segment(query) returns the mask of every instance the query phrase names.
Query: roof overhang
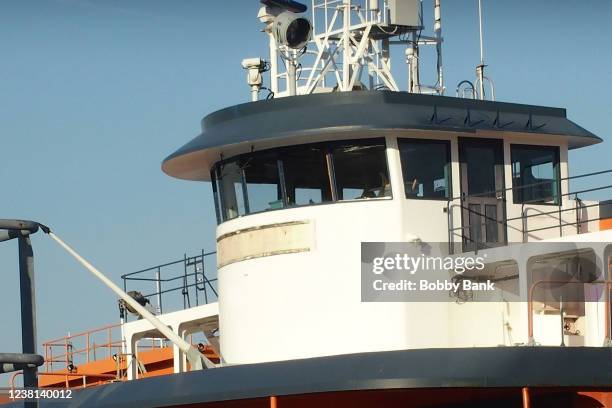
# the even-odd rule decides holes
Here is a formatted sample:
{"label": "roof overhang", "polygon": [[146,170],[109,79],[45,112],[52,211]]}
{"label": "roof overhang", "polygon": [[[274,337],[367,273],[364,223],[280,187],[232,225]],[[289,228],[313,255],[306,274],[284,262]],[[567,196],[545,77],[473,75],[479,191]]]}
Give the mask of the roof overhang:
{"label": "roof overhang", "polygon": [[205,117],[202,122],[202,133],[169,156],[163,161],[162,168],[165,173],[177,178],[193,180],[210,180],[209,170],[213,163],[220,159],[219,153],[227,148],[267,141],[277,141],[286,144],[294,138],[297,143],[303,143],[304,138],[331,134],[364,133],[388,130],[418,130],[475,133],[479,131],[515,132],[523,134],[546,135],[566,137],[570,149],[592,145],[603,141],[599,137],[567,119],[565,109],[508,103],[385,91],[356,91],[306,95],[246,103],[220,110]]}

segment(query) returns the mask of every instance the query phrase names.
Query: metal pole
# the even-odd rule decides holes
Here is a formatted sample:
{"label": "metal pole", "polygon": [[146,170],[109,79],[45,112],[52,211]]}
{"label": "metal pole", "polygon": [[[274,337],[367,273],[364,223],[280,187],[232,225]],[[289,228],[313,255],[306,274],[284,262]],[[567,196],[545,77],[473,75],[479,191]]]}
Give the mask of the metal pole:
{"label": "metal pole", "polygon": [[35,354],[7,353],[0,353],[0,373],[7,373],[15,371],[22,370],[25,368],[34,368],[42,365],[45,361],[42,356]]}
{"label": "metal pole", "polygon": [[481,64],[476,67],[476,74],[478,79],[479,87],[479,99],[484,100],[485,98],[484,77],[484,70],[485,64]]}
{"label": "metal pole", "polygon": [[216,366],[207,358],[203,356],[200,352],[178,335],[125,292],[124,292],[107,277],[81,256],[51,231],[47,234],[90,272],[116,294],[119,298],[123,300],[162,334],[182,351],[191,365],[192,369],[201,369],[203,363],[207,369]]}
{"label": "metal pole", "polygon": [[350,78],[351,56],[350,31],[351,9],[351,0],[343,0],[343,34],[342,38],[343,44],[343,72],[341,88],[342,91],[349,91]]}
{"label": "metal pole", "polygon": [[442,60],[442,39],[441,16],[441,0],[435,0],[434,11],[434,29],[436,40],[437,62],[439,95],[444,95],[443,65]]}
{"label": "metal pole", "polygon": [[483,38],[483,34],[482,13],[482,0],[478,0],[479,23],[480,46],[480,64],[484,66],[484,57]]}
{"label": "metal pole", "polygon": [[270,30],[269,37],[269,41],[270,63],[270,86],[271,90],[274,94],[278,93],[278,66],[277,45],[274,36]]}
{"label": "metal pole", "polygon": [[531,403],[529,389],[528,387],[523,387],[522,390],[522,398],[523,408],[529,408],[531,407]]}
{"label": "metal pole", "polygon": [[480,63],[476,69],[477,77],[479,81],[479,87],[480,99],[483,100],[485,99],[484,83],[484,66],[485,68],[484,59],[483,36],[482,11],[482,0],[478,0],[479,24],[480,46]]}
{"label": "metal pole", "polygon": [[290,96],[295,96],[297,91],[296,90],[297,85],[296,72],[296,67],[295,62],[293,56],[289,56],[291,57],[287,59],[287,80],[288,92]]}
{"label": "metal pole", "polygon": [[[409,83],[409,92],[416,93],[420,93],[419,61],[419,50],[418,41],[416,33],[413,33],[413,43],[411,48],[407,48],[409,63],[410,76]],[[385,51],[388,56],[388,47]],[[382,43],[388,43],[386,40]]]}
{"label": "metal pole", "polygon": [[156,273],[156,283],[157,297],[158,309],[158,313],[161,314],[163,313],[162,305],[161,284],[161,274],[160,267],[158,267]]}
{"label": "metal pole", "polygon": [[[19,256],[20,284],[21,312],[22,340],[22,352],[28,354],[36,354],[36,314],[34,276],[33,250],[29,236],[22,236],[18,238]],[[24,387],[38,387],[37,374],[37,368],[25,368],[23,376]]]}
{"label": "metal pole", "polygon": [[258,86],[251,86],[251,101],[254,102],[258,101],[259,97],[258,97],[260,89]]}

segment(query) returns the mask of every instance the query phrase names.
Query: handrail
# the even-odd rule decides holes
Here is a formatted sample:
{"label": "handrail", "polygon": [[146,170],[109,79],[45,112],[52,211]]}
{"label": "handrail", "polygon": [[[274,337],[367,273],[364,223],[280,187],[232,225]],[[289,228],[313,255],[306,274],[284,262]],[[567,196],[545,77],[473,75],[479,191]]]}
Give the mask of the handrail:
{"label": "handrail", "polygon": [[[63,363],[66,368],[71,365],[78,365],[97,360],[96,351],[100,349],[104,349],[108,351],[104,354],[105,358],[110,358],[115,350],[121,350],[124,343],[122,339],[115,340],[121,324],[113,324],[98,328],[70,335],[44,342],[42,345],[45,351],[45,367],[47,371],[52,372],[54,363]],[[61,349],[59,353],[53,350]],[[95,342],[101,339],[101,342]],[[81,343],[85,345],[80,347]],[[76,348],[75,343],[78,345]]]}
{"label": "handrail", "polygon": [[[560,212],[575,211],[577,208],[569,208],[547,212],[539,212],[533,215],[527,215],[516,217],[506,218],[505,221],[502,221],[489,217],[482,213],[469,209],[469,207],[459,206],[463,209],[471,213],[481,216],[491,221],[495,221],[500,224],[505,224],[509,221],[513,221],[537,216],[557,214]],[[579,208],[588,208],[592,207],[599,206],[599,202],[595,204],[585,205]],[[469,226],[462,226],[449,229],[453,231],[464,229]],[[533,210],[535,209],[530,207],[524,209],[524,214],[528,210]],[[600,218],[598,219],[593,219],[588,221],[596,221],[602,219],[608,219],[606,218]],[[574,225],[575,223],[566,222],[565,225]],[[542,228],[544,229],[555,228],[558,226],[556,226]],[[529,232],[538,231],[536,230],[530,230]]]}
{"label": "handrail", "polygon": [[87,388],[87,378],[97,379],[101,379],[120,380],[116,374],[94,373],[74,373],[66,372],[68,373],[52,372],[39,372],[38,375],[52,376],[65,377],[65,388],[68,389],[70,388],[70,381],[69,377],[82,377],[83,384],[80,388]]}
{"label": "handrail", "polygon": [[[577,211],[586,208],[594,207],[599,205],[599,203],[589,205],[584,205],[580,207],[563,209],[547,212],[539,212],[533,215],[526,215],[528,210],[537,210],[533,208],[525,208],[522,213],[525,216],[508,218],[500,220],[490,217],[480,212],[471,209],[462,205],[459,205],[460,209],[464,210],[483,218],[484,221],[491,221],[509,228],[510,226],[507,222],[521,219],[524,220],[522,234],[523,232],[523,242],[528,242],[527,240],[530,233],[547,230],[551,229],[576,225],[578,227],[584,223],[599,221],[608,219],[610,217],[604,217],[590,218],[587,220],[578,219],[574,222],[565,221],[559,218],[560,225],[554,225],[532,229],[525,228],[527,218],[538,216],[542,216],[555,214],[568,211]],[[472,225],[468,224],[453,228],[449,228],[449,237],[453,237],[457,235],[453,233],[454,231],[470,229]],[[483,243],[461,234],[459,237],[478,244],[483,244]],[[449,247],[451,247],[454,242],[455,241],[449,238]]]}
{"label": "handrail", "polygon": [[90,330],[85,331],[78,333],[65,336],[55,339],[44,342],[43,345],[51,343],[55,343],[60,341],[64,341],[66,339],[72,339],[77,337],[81,337],[88,334],[92,335],[91,334],[115,328],[118,328],[122,325],[118,323],[117,324],[113,324]]}
{"label": "handrail", "polygon": [[[121,275],[121,278],[124,279],[129,276],[145,272],[154,271],[159,268],[170,266],[184,262],[184,258],[180,260],[174,261],[168,263],[162,264],[152,267]],[[196,255],[190,258],[203,257],[213,255],[217,252],[213,251],[212,252],[208,252]]]}
{"label": "handrail", "polygon": [[[215,255],[214,251],[205,252],[203,249],[200,254],[188,257],[185,253],[182,259],[143,269],[122,275],[124,291],[128,291],[128,281],[141,282],[155,285],[155,289],[147,291],[139,290],[144,298],[156,300],[156,306],[159,313],[164,313],[162,295],[172,292],[180,291],[183,297],[183,308],[191,307],[193,299],[196,306],[201,304],[199,293],[203,296],[203,304],[209,304],[209,298],[218,298],[217,285],[218,279],[207,276],[205,265],[207,257]],[[179,265],[183,265],[182,271],[177,271],[177,268],[169,272],[164,269]],[[120,305],[120,316],[127,318],[127,315]],[[174,287],[167,287],[171,282],[177,282]],[[168,273],[173,273],[169,277]]]}
{"label": "handrail", "polygon": [[[108,350],[108,354],[105,353],[103,358],[110,358],[114,351],[123,349],[124,343],[123,339],[114,340],[113,329],[119,329],[122,324],[113,324],[102,327],[74,334],[44,342],[42,345],[45,351],[45,367],[49,373],[53,368],[53,363],[64,363],[66,367],[70,364],[76,365],[93,361],[97,361],[96,354],[96,350],[103,349]],[[99,343],[91,340],[96,334],[106,332],[107,337],[105,341]],[[84,347],[80,348],[74,347],[74,342],[84,338]],[[147,347],[154,348],[161,347],[153,342],[151,346],[139,345],[139,347]],[[57,354],[53,350],[59,348],[65,351]],[[85,356],[84,361],[76,361],[76,357],[81,357]]]}
{"label": "handrail", "polygon": [[57,376],[80,377],[106,378],[117,379],[116,374],[94,373],[80,373],[76,372],[74,373],[66,372],[68,373],[54,372],[39,372],[38,375]]}
{"label": "handrail", "polygon": [[543,283],[564,284],[579,284],[583,285],[594,284],[606,284],[605,295],[605,326],[604,330],[606,343],[610,342],[610,309],[611,305],[609,293],[610,285],[612,284],[612,280],[600,280],[588,282],[555,280],[542,279],[535,282],[530,287],[528,295],[528,345],[535,345],[535,340],[533,334],[533,294],[535,287]]}
{"label": "handrail", "polygon": [[[491,190],[477,194],[467,195],[462,194],[458,196],[447,198],[447,202],[448,201],[460,200],[469,197],[473,197],[488,196],[497,193],[502,192],[506,192],[512,190],[517,190],[530,187],[549,184],[552,182],[558,182],[572,180],[581,178],[594,176],[603,174],[612,173],[612,169],[606,170],[566,177],[557,179],[534,183],[527,184],[520,186],[515,186],[503,188],[501,189]],[[577,191],[576,193],[580,193],[594,191],[598,191],[596,190]],[[573,192],[558,195],[562,196],[576,194]],[[598,189],[603,189],[612,187],[611,185]]]}
{"label": "handrail", "polygon": [[[558,203],[554,203],[555,209],[551,211],[543,211],[533,207],[526,207],[526,205],[542,203],[541,199],[530,200],[521,202],[521,216],[507,218],[504,211],[503,217],[493,218],[481,212],[462,204],[470,198],[484,196],[490,196],[494,193],[504,193],[500,199],[504,204],[504,208],[508,205],[505,192],[540,185],[548,185],[552,182],[559,183],[563,181],[577,179],[611,173],[612,169],[599,171],[561,178],[556,180],[533,183],[521,186],[514,186],[471,195],[464,194],[446,199],[446,206],[448,229],[449,252],[454,254],[455,239],[457,235],[464,240],[467,239],[472,242],[477,242],[477,247],[480,243],[478,239],[471,239],[462,231],[476,227],[469,224],[453,227],[453,210],[458,207],[462,211],[479,216],[481,225],[477,227],[478,232],[487,221],[510,229],[510,221],[522,220],[521,229],[513,227],[523,235],[523,242],[528,242],[530,233],[558,228],[563,237],[563,228],[576,225],[578,235],[582,224],[606,219],[605,217],[589,218],[583,220],[579,213],[584,209],[599,206],[599,202],[590,204],[583,204],[577,195],[591,192],[612,189],[612,184],[561,193],[554,194],[558,199]],[[541,217],[543,216],[553,216],[557,217],[558,224],[532,229],[528,229],[527,220],[533,217]],[[568,197],[573,195],[579,204],[573,207],[563,208],[563,203],[562,197]],[[576,221],[572,222],[562,219],[562,213],[576,211]],[[529,215],[528,211],[537,209],[537,213]],[[460,235],[454,232],[461,231]],[[456,200],[460,200],[457,204]]]}
{"label": "handrail", "polygon": [[[158,294],[162,294],[180,290],[180,289],[184,289],[193,287],[199,285],[199,283],[194,283],[192,284],[183,285],[176,287],[175,287],[168,289],[163,290],[158,292],[155,292],[148,294],[142,296],[146,297],[150,297],[154,296]],[[215,278],[207,281],[211,283],[219,281],[217,280],[219,279]],[[217,296],[217,292],[216,291],[212,286],[211,289],[215,295],[216,296]]]}

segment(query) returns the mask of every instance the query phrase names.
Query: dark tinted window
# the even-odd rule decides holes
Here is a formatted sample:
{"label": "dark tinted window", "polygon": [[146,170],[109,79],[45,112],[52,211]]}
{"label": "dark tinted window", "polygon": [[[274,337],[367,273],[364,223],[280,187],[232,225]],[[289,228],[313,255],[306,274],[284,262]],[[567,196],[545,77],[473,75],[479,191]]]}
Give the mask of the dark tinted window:
{"label": "dark tinted window", "polygon": [[309,144],[249,153],[218,163],[212,171],[215,200],[219,221],[225,221],[242,215],[294,206],[318,204],[338,200],[363,199],[391,196],[391,191],[387,167],[385,142],[381,139],[375,139]]}
{"label": "dark tinted window", "polygon": [[515,203],[545,203],[558,204],[560,196],[559,171],[559,148],[555,147],[526,145],[511,145],[512,168],[513,184],[513,195]]}
{"label": "dark tinted window", "polygon": [[244,196],[245,198],[245,192],[243,188],[242,170],[238,162],[227,162],[219,166],[218,173],[219,180],[218,185],[223,218],[225,220],[231,219],[245,214],[246,210]]}
{"label": "dark tinted window", "polygon": [[326,149],[322,146],[299,146],[282,151],[281,155],[282,157],[284,177],[287,194],[288,206],[315,204],[332,201],[330,181],[326,159]]}
{"label": "dark tinted window", "polygon": [[334,172],[338,198],[340,200],[348,200],[391,196],[391,190],[388,173],[386,157],[386,149],[384,139],[378,139],[369,142],[353,143],[344,144],[334,147],[332,151]]}
{"label": "dark tinted window", "polygon": [[253,154],[241,160],[246,182],[248,208],[246,213],[251,213],[274,209],[283,208],[283,197],[279,174],[279,163],[276,155],[272,153],[260,153],[258,154]]}
{"label": "dark tinted window", "polygon": [[398,142],[406,194],[406,198],[437,199],[446,199],[451,197],[450,142],[439,140],[407,139],[399,139]]}
{"label": "dark tinted window", "polygon": [[482,197],[495,197],[500,187],[502,180],[498,180],[498,176],[494,169],[499,168],[503,168],[503,158],[501,149],[494,148],[492,143],[482,142],[470,142],[462,145],[461,157],[463,168],[467,167],[467,172],[466,176],[468,195]]}

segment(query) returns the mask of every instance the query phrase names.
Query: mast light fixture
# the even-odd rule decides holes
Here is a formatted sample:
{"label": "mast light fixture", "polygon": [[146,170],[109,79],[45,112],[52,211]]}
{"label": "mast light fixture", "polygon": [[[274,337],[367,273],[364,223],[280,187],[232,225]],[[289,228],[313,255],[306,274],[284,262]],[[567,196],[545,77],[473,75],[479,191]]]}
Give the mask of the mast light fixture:
{"label": "mast light fixture", "polygon": [[286,46],[292,49],[300,49],[304,47],[312,37],[312,26],[310,22],[307,18],[296,14],[290,11],[284,11],[274,18],[272,32],[278,44]]}

